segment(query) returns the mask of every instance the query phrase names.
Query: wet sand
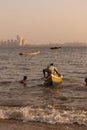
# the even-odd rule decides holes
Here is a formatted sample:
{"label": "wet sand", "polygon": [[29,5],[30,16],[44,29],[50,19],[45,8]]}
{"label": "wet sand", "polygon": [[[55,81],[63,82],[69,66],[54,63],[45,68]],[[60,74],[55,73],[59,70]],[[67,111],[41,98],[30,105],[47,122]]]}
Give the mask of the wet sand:
{"label": "wet sand", "polygon": [[87,130],[87,126],[75,124],[71,125],[73,124],[68,125],[70,124],[56,124],[54,125],[42,123],[36,122],[26,122],[28,123],[24,122],[17,121],[11,120],[0,120],[0,130]]}

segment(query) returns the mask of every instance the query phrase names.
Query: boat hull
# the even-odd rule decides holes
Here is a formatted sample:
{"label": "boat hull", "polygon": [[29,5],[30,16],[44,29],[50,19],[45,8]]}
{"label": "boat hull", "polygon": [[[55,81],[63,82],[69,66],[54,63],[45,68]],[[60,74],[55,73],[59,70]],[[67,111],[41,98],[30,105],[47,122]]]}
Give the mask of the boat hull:
{"label": "boat hull", "polygon": [[40,51],[36,51],[38,52],[20,52],[19,55],[36,55],[40,54]]}
{"label": "boat hull", "polygon": [[52,86],[60,84],[62,81],[62,76],[59,76],[59,77],[52,74],[50,76],[45,79],[45,84],[48,85],[52,85]]}

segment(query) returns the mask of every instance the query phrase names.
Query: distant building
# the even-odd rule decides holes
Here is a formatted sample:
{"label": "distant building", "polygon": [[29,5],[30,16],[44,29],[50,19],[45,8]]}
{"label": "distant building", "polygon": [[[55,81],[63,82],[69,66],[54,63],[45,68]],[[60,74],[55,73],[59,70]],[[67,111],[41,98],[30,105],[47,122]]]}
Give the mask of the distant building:
{"label": "distant building", "polygon": [[17,41],[18,45],[22,46],[23,45],[28,45],[28,41],[25,39],[24,39],[19,35],[17,35]]}
{"label": "distant building", "polygon": [[25,39],[22,40],[22,45],[28,45],[28,41]]}
{"label": "distant building", "polygon": [[22,45],[23,38],[19,35],[17,35],[17,41],[18,45]]}

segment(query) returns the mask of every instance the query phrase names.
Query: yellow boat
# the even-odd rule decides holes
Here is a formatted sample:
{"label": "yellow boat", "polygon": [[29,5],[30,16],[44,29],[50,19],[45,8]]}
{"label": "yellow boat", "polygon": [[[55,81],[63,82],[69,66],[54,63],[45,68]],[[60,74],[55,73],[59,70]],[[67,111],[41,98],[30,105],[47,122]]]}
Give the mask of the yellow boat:
{"label": "yellow boat", "polygon": [[36,55],[40,54],[40,51],[36,51],[38,52],[20,52],[19,55]]}
{"label": "yellow boat", "polygon": [[52,86],[60,84],[62,81],[63,76],[62,75],[58,76],[56,76],[52,74],[45,79],[45,84],[48,85],[52,85]]}

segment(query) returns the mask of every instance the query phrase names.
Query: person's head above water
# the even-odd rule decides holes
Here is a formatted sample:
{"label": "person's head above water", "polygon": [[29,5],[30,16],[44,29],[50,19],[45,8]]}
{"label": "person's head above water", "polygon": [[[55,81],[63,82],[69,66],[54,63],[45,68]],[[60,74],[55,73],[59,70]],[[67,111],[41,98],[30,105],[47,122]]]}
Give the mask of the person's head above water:
{"label": "person's head above water", "polygon": [[85,78],[85,82],[86,84],[85,85],[87,86],[87,78]]}
{"label": "person's head above water", "polygon": [[24,76],[24,80],[28,79],[27,78],[27,76]]}

